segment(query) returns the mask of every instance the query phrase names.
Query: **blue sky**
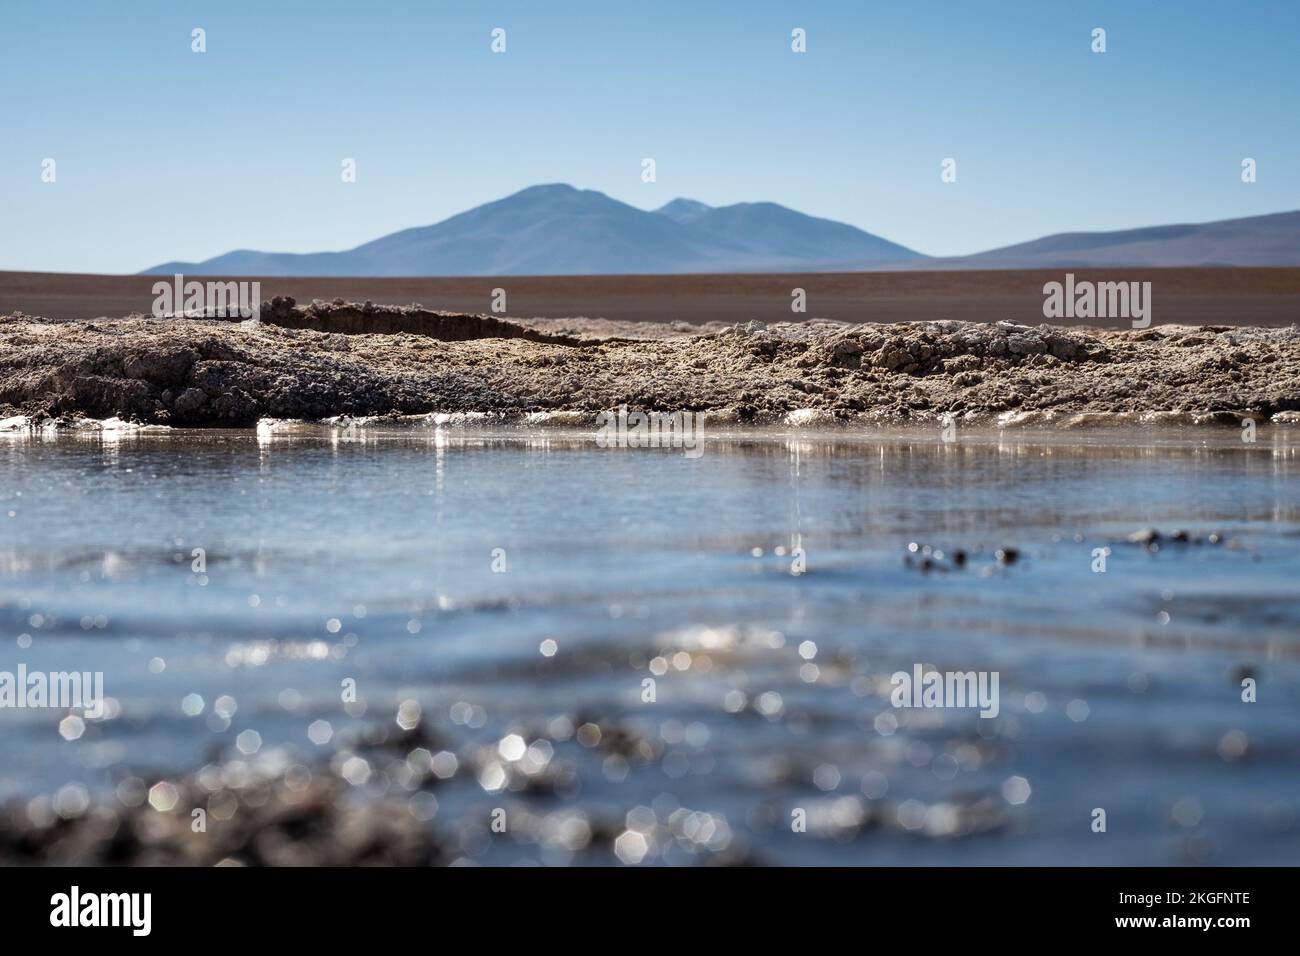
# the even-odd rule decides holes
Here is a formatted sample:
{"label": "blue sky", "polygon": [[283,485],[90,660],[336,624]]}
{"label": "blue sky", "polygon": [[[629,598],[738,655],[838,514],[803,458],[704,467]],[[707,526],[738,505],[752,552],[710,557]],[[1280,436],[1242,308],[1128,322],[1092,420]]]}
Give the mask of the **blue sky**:
{"label": "blue sky", "polygon": [[[538,2],[139,0],[118,3],[0,0],[0,269],[131,273],[168,259],[199,260],[237,248],[300,252],[347,248],[395,230],[433,222],[535,183],[568,182],[649,209],[681,195],[716,204],[765,199],[849,223],[930,254],[961,254],[1057,232],[1210,220],[1300,208],[1300,71],[1295,67],[1300,2],[963,2],[576,2]],[[1240,182],[1242,157],[1258,160],[1258,183]],[[791,53],[790,30],[807,29],[808,53]],[[1107,53],[1090,51],[1092,28],[1107,29]],[[191,53],[192,28],[206,29],[208,52]],[[657,160],[657,183],[641,182],[642,158]],[[506,29],[507,53],[488,49],[494,27]],[[940,162],[957,159],[957,182],[941,183]],[[357,183],[341,183],[341,160],[357,161]],[[41,162],[57,162],[57,183],[41,183]]]}

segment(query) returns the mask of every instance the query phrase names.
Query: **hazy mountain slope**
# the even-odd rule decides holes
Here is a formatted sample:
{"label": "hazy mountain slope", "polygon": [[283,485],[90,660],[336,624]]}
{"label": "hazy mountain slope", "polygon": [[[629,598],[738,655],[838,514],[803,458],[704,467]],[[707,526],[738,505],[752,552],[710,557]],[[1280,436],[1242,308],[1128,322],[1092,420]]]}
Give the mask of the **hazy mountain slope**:
{"label": "hazy mountain slope", "polygon": [[980,268],[1084,267],[1091,266],[1300,266],[1300,212],[1282,213],[1197,224],[1180,224],[1107,232],[1057,234],[964,257],[930,260],[919,267],[950,268],[957,266]]}

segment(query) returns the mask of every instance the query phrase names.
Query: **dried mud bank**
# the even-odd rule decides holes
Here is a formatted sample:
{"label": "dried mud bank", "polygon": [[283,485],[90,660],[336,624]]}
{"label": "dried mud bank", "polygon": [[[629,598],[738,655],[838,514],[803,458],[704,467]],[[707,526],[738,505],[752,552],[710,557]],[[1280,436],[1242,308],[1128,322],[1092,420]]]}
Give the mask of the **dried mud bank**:
{"label": "dried mud bank", "polygon": [[[426,311],[317,303],[305,308],[280,300],[259,323],[128,318],[87,322],[55,322],[17,314],[0,317],[0,417],[40,424],[84,418],[110,418],[155,425],[248,427],[265,418],[317,420],[337,416],[487,415],[497,422],[587,422],[597,412],[617,407],[660,411],[701,410],[717,425],[816,425],[931,422],[950,414],[960,422],[987,424],[1215,423],[1300,421],[1300,329],[1164,326],[1139,332],[946,322],[851,326],[821,321],[765,326],[758,323],[652,339],[600,338],[600,324],[568,321],[561,336],[484,316],[459,316],[426,322]],[[367,319],[397,311],[411,313],[423,332],[358,333]]]}
{"label": "dried mud bank", "polygon": [[566,345],[580,345],[580,338],[548,332],[491,316],[429,310],[418,304],[407,306],[377,305],[371,302],[349,303],[341,299],[328,302],[317,300],[300,307],[292,297],[278,296],[263,304],[261,320],[277,326],[344,334],[389,334],[406,333],[431,337],[446,341],[463,341],[487,338],[520,339]]}

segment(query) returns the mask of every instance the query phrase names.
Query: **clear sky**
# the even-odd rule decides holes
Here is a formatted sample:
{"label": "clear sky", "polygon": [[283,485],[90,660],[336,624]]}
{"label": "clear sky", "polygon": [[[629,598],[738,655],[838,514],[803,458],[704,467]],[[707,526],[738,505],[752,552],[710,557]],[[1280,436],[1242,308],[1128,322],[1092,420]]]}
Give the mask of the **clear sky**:
{"label": "clear sky", "polygon": [[[1300,1],[1228,0],[802,2],[659,0],[655,2],[452,2],[448,0],[247,0],[0,1],[0,269],[131,273],[169,259],[200,260],[237,248],[302,252],[348,248],[395,230],[432,222],[536,183],[567,182],[649,209],[680,195],[714,204],[766,200],[847,222],[929,254],[963,254],[1056,232],[1210,220],[1300,208]],[[1242,158],[1258,160],[1258,182],[1241,183]],[[807,54],[790,51],[794,27],[807,30]],[[940,163],[957,159],[957,182],[941,183]],[[190,52],[194,27],[206,30],[207,53]],[[657,183],[641,182],[642,158],[657,162]],[[506,53],[492,54],[490,32],[506,29]],[[1107,30],[1105,54],[1090,51],[1094,27]],[[357,182],[341,182],[342,159],[356,159]],[[40,182],[45,158],[56,160],[56,183]]]}

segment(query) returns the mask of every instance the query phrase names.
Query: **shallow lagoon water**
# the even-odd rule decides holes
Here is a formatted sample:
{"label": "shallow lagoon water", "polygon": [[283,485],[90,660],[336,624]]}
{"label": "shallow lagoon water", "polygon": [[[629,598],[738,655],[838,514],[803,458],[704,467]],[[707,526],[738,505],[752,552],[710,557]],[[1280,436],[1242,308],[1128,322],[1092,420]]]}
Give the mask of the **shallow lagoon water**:
{"label": "shallow lagoon water", "polygon": [[[1295,864],[1300,846],[1300,444],[1278,431],[1248,445],[1226,432],[973,433],[946,444],[933,433],[712,434],[698,460],[673,449],[607,449],[574,432],[339,429],[293,425],[253,432],[88,433],[0,440],[0,670],[103,670],[111,712],[65,741],[58,710],[0,710],[0,798],[26,800],[76,783],[107,801],[126,777],[151,782],[231,759],[335,766],[361,728],[390,727],[404,700],[457,759],[456,772],[432,785],[374,761],[357,777],[356,797],[431,793],[410,803],[459,858],[489,862],[735,861],[836,864]],[[1000,714],[983,720],[974,709],[897,709],[890,702],[890,674],[915,666],[999,673]],[[591,832],[645,834],[630,841],[547,838],[576,818]],[[1156,551],[1126,539],[1147,526],[1166,534]],[[517,824],[498,835],[488,828],[495,807]],[[313,744],[307,728],[327,720],[332,740]],[[1241,680],[1255,678],[1259,700],[1243,703]],[[1105,574],[1093,571],[1096,548],[1109,548]],[[1106,810],[1106,833],[1092,832],[1095,808]],[[343,704],[345,681],[354,680],[359,703]],[[945,554],[923,571],[925,545]],[[1179,528],[1201,543],[1167,540]],[[799,548],[807,571],[790,573]]]}

